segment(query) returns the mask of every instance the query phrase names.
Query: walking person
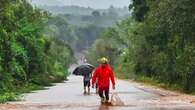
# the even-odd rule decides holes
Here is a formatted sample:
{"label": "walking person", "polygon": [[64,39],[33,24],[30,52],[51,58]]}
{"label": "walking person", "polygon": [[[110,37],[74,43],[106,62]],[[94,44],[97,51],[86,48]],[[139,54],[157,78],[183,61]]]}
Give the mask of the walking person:
{"label": "walking person", "polygon": [[94,86],[97,80],[98,80],[98,93],[101,99],[101,103],[103,104],[104,103],[108,103],[109,101],[109,93],[110,81],[111,79],[113,89],[115,89],[115,81],[114,74],[109,64],[108,63],[108,59],[107,59],[104,57],[100,59],[100,64],[96,69],[93,75],[92,80],[92,88],[94,88]]}
{"label": "walking person", "polygon": [[[85,71],[88,73],[84,74],[83,73],[83,78],[84,90],[84,94],[86,94],[90,95],[90,81],[92,77],[92,70],[88,71]],[[83,58],[83,64],[85,65],[89,65],[87,66],[91,65],[87,63],[87,58],[86,60],[84,56]]]}
{"label": "walking person", "polygon": [[91,73],[87,74],[84,74],[83,76],[84,90],[84,94],[88,94],[89,96],[90,92],[90,82],[92,75]]}
{"label": "walking person", "polygon": [[88,61],[86,60],[82,63],[83,64],[79,66],[74,69],[72,73],[73,74],[79,76],[77,75],[82,76],[83,76],[83,81],[84,91],[84,95],[88,94],[89,96],[90,94],[90,81],[92,77],[92,73],[95,68],[94,66],[86,62]]}

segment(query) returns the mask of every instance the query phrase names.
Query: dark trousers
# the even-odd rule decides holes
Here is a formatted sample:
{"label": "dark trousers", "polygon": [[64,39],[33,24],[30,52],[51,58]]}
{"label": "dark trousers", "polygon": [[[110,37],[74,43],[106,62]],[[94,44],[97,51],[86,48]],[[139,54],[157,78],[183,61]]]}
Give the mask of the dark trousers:
{"label": "dark trousers", "polygon": [[84,82],[84,87],[90,87],[90,81],[84,81],[83,84]]}
{"label": "dark trousers", "polygon": [[98,92],[100,97],[102,98],[106,98],[106,100],[109,100],[109,88],[107,87],[101,87],[103,88],[99,88]]}

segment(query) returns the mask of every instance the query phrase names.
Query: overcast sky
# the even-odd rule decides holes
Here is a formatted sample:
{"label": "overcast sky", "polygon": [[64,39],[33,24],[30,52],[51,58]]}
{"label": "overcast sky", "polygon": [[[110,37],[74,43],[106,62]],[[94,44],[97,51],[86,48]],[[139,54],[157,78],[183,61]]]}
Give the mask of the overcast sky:
{"label": "overcast sky", "polygon": [[109,6],[113,5],[115,7],[121,7],[128,6],[130,4],[130,0],[28,0],[30,1],[34,4],[39,5],[57,5],[61,6],[68,5],[75,5],[79,6],[88,7],[99,9],[111,7]]}

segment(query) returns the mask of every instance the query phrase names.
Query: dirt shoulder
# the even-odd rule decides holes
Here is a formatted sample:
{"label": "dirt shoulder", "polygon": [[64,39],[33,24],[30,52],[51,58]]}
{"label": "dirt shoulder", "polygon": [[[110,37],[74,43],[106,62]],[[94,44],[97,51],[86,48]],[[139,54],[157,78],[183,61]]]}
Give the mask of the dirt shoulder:
{"label": "dirt shoulder", "polygon": [[163,102],[168,101],[181,101],[186,103],[190,103],[194,105],[195,105],[195,95],[191,95],[183,93],[176,91],[167,90],[163,88],[158,87],[151,85],[140,82],[133,81],[131,80],[127,80],[135,86],[133,87],[135,87],[142,90],[146,92],[148,92],[159,95],[160,97],[158,99],[154,99],[154,100],[163,101]]}

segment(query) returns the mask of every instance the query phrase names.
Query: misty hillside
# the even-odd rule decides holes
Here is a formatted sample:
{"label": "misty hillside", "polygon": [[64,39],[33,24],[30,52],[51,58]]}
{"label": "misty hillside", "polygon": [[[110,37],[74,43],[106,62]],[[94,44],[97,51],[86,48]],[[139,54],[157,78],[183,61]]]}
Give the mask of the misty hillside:
{"label": "misty hillside", "polygon": [[48,36],[53,35],[57,36],[58,39],[63,42],[69,45],[73,48],[74,51],[80,51],[85,50],[90,47],[94,43],[95,39],[100,36],[102,32],[104,32],[106,28],[114,26],[116,23],[123,19],[124,19],[130,15],[127,7],[121,8],[116,8],[112,6],[111,6],[107,9],[96,9],[88,8],[77,6],[52,6],[42,5],[44,6],[39,6],[39,8],[47,11],[52,14],[52,18],[49,21],[45,29],[45,34],[46,32]]}
{"label": "misty hillside", "polygon": [[66,14],[81,15],[88,15],[94,11],[95,10],[91,8],[87,8],[76,6],[50,6],[44,5],[46,6],[39,6],[39,8],[46,10],[55,15],[60,14]]}
{"label": "misty hillside", "polygon": [[80,15],[90,15],[92,12],[97,10],[98,11],[102,13],[107,13],[109,10],[114,9],[118,15],[122,17],[123,16],[127,16],[125,15],[129,14],[128,8],[127,7],[121,8],[116,8],[112,6],[109,7],[111,8],[105,9],[95,9],[88,7],[88,8],[77,6],[53,6],[41,5],[43,6],[38,6],[39,8],[49,11],[51,13],[56,15],[57,14],[65,14]]}
{"label": "misty hillside", "polygon": [[67,19],[68,23],[74,26],[84,27],[90,25],[94,25],[102,27],[109,27],[116,23],[118,21],[129,15],[128,9],[127,7],[121,8],[116,8],[112,6],[110,8],[106,9],[100,9],[96,10],[91,8],[87,8],[78,6],[39,6],[39,8],[43,9],[51,13],[56,16],[59,16],[64,17]]}

